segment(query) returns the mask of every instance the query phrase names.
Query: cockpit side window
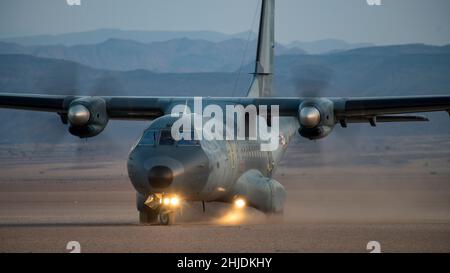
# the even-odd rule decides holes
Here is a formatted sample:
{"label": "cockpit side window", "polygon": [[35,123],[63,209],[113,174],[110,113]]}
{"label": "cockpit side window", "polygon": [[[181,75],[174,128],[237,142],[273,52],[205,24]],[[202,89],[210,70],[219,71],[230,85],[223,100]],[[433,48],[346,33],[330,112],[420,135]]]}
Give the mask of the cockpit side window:
{"label": "cockpit side window", "polygon": [[175,141],[172,136],[171,134],[171,130],[161,130],[160,138],[159,143],[159,145],[174,145]]}
{"label": "cockpit side window", "polygon": [[140,144],[145,145],[155,145],[157,141],[159,132],[155,130],[147,130],[149,131],[145,131],[142,138],[140,142]]}

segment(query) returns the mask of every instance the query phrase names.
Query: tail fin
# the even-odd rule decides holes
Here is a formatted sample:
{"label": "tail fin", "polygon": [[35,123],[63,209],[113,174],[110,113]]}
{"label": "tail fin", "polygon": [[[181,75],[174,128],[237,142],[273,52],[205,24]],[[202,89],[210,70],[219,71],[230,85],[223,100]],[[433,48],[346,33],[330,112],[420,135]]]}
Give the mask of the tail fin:
{"label": "tail fin", "polygon": [[274,24],[275,6],[275,0],[262,0],[262,5],[257,50],[256,63],[253,81],[247,95],[249,97],[266,97],[271,96],[272,90],[274,56],[275,38]]}

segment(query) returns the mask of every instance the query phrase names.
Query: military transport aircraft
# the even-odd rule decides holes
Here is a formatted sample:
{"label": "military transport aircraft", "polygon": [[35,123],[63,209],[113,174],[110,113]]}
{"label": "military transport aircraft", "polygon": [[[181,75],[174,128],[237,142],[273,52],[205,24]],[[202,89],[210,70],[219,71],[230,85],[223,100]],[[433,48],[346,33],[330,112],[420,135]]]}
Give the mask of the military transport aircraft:
{"label": "military transport aircraft", "polygon": [[[409,115],[416,112],[450,111],[450,95],[441,96],[387,97],[355,98],[302,97],[270,97],[272,90],[275,39],[274,28],[275,0],[263,0],[261,12],[254,79],[246,97],[212,97],[202,98],[202,110],[211,105],[215,105],[224,110],[231,105],[279,108],[278,116],[265,115],[268,128],[272,126],[272,121],[278,118],[279,128],[279,144],[275,149],[267,151],[260,149],[261,139],[228,140],[189,138],[174,140],[171,128],[178,119],[171,114],[173,108],[180,105],[189,108],[195,107],[195,97],[68,96],[0,93],[0,107],[26,110],[52,112],[59,115],[71,134],[83,138],[94,137],[102,132],[110,120],[147,120],[151,122],[129,154],[128,165],[129,178],[137,192],[137,206],[140,222],[144,224],[153,223],[168,224],[172,222],[174,213],[182,202],[229,202],[238,207],[251,206],[267,214],[282,214],[285,197],[285,191],[282,185],[272,177],[291,139],[298,133],[303,137],[310,139],[319,139],[329,135],[337,124],[345,128],[350,123],[370,123],[373,127],[379,122],[396,122],[427,121],[424,117]],[[181,117],[191,121],[193,114],[186,111]],[[246,137],[251,129],[246,119]],[[196,136],[197,128],[188,133]]]}

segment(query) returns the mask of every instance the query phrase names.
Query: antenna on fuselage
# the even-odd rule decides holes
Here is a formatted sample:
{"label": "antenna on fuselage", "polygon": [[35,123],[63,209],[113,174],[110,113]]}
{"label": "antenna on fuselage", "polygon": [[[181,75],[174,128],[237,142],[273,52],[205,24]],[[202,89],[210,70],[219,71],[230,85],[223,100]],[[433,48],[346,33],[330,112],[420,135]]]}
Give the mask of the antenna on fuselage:
{"label": "antenna on fuselage", "polygon": [[272,92],[273,70],[274,58],[275,36],[274,18],[275,14],[275,0],[262,0],[261,13],[258,40],[256,61],[253,81],[246,97],[266,97],[271,96]]}

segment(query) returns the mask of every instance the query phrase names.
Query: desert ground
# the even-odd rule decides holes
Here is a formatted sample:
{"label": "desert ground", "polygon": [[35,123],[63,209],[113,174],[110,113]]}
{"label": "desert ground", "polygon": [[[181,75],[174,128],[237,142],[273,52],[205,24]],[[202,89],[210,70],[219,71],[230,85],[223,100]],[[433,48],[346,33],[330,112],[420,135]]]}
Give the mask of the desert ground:
{"label": "desert ground", "polygon": [[127,177],[126,164],[128,147],[94,142],[69,144],[0,144],[0,252],[68,252],[66,246],[69,241],[78,241],[83,252],[369,252],[366,248],[368,241],[379,241],[382,252],[450,252],[450,137],[444,136],[372,138],[368,141],[352,141],[313,143],[301,140],[294,141],[275,177],[286,187],[288,196],[283,223],[275,223],[257,211],[249,208],[241,212],[233,212],[231,206],[224,204],[207,203],[205,215],[201,211],[201,204],[186,204],[176,224],[172,226],[139,226],[135,203],[135,192]]}

